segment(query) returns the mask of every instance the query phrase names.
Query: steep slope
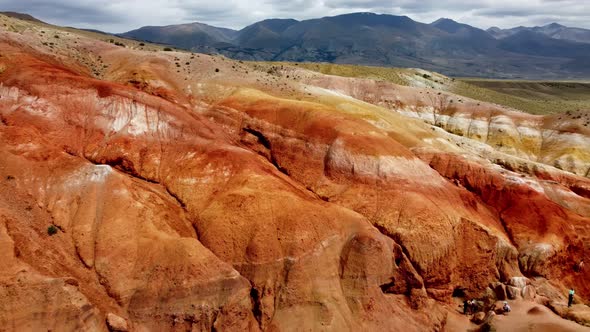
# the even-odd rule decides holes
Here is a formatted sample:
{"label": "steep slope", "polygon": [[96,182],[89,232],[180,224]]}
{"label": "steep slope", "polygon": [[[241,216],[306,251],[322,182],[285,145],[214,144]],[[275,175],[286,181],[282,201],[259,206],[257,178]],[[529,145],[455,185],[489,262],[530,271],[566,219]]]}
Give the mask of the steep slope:
{"label": "steep slope", "polygon": [[484,54],[491,56],[499,53],[497,49],[497,41],[485,31],[465,24],[461,24],[449,19],[440,19],[430,24],[431,26],[448,33],[449,35],[434,41],[431,46],[433,55],[447,58],[452,57],[462,56],[466,57]]}
{"label": "steep slope", "polygon": [[269,19],[251,25],[239,31],[235,42],[242,47],[254,49],[264,48],[273,49],[281,49],[291,42],[282,37],[282,33],[291,26],[297,23],[298,21],[290,19]]}
{"label": "steep slope", "polygon": [[[441,324],[442,315],[431,318],[410,308],[404,295],[406,283],[423,287],[399,246],[372,227],[363,216],[318,198],[278,171],[272,163],[243,147],[208,119],[187,108],[119,84],[103,83],[76,73],[71,59],[19,48],[32,35],[3,34],[3,65],[1,98],[3,147],[6,151],[2,177],[24,193],[29,193],[32,206],[40,206],[47,216],[36,220],[35,236],[19,238],[19,230],[9,234],[22,240],[17,245],[25,260],[49,276],[72,276],[92,304],[84,307],[94,313],[93,319],[77,328],[93,330],[92,321],[102,322],[106,312],[122,316],[133,328],[161,330],[187,326],[195,329],[250,330],[261,328],[287,329],[300,321],[297,317],[316,317],[307,321],[309,328],[353,329],[383,325],[400,326],[410,316],[409,328],[418,331],[432,324]],[[52,326],[68,328],[69,317],[52,314],[61,308],[40,305],[36,311],[18,301],[18,296],[8,295],[1,302],[12,309],[3,311],[2,325],[21,329],[31,322],[47,327],[47,322],[34,316],[37,310],[56,322]],[[96,44],[94,40],[79,41],[74,38],[59,42],[81,48],[91,47],[119,70],[124,68],[127,51],[108,44]],[[34,241],[38,236],[54,243],[72,261],[60,263],[56,257],[38,257],[27,250],[36,248]],[[395,277],[398,296],[386,296],[379,286],[390,282]],[[6,219],[8,229],[18,229],[31,219],[24,217],[21,222]],[[53,238],[42,234],[51,223],[62,229]],[[19,285],[9,280],[4,283],[12,295]],[[20,205],[8,204],[8,212],[18,213]],[[84,271],[86,280],[71,271],[77,269]],[[390,316],[386,312],[404,312],[403,316]],[[59,58],[65,62],[62,66],[51,64]],[[31,145],[19,146],[24,137]],[[99,290],[91,292],[92,279]],[[39,161],[37,152],[48,156]],[[42,129],[45,135],[33,134]],[[3,197],[13,190],[2,192]]]}
{"label": "steep slope", "polygon": [[445,31],[449,33],[455,33],[461,30],[479,30],[468,25],[459,23],[451,19],[445,18],[441,18],[431,23],[430,25],[435,27],[441,30]]}
{"label": "steep slope", "polygon": [[[453,109],[429,96],[443,96],[431,89],[398,86],[387,82],[322,75],[294,67],[242,63],[219,57],[177,52],[150,52],[120,47],[76,34],[61,34],[50,48],[42,43],[41,29],[52,35],[57,31],[31,24],[16,32],[0,29],[0,150],[0,244],[6,263],[0,275],[0,325],[12,329],[104,330],[119,322],[134,330],[369,330],[384,329],[412,331],[442,330],[455,308],[452,296],[477,298],[491,305],[502,296],[493,290],[511,288],[528,299],[560,306],[565,287],[576,286],[579,304],[590,298],[589,270],[574,268],[581,259],[589,260],[590,179],[575,174],[589,167],[588,132],[578,126],[584,114],[565,119],[524,115],[472,100]],[[108,65],[97,79],[90,69],[97,63]],[[462,136],[451,134],[454,126],[472,128]],[[562,160],[561,170],[549,165],[552,158]],[[48,235],[50,225],[57,227],[57,235]],[[76,57],[83,50],[88,58]]]}

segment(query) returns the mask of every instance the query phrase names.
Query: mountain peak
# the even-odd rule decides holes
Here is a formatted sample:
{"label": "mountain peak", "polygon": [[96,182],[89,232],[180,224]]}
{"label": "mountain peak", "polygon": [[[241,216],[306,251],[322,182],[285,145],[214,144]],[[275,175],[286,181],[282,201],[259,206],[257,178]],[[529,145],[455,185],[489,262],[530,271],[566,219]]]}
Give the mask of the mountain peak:
{"label": "mountain peak", "polygon": [[379,14],[367,12],[359,12],[355,13],[350,13],[318,19],[339,24],[343,26],[365,25],[368,26],[385,26],[394,27],[402,29],[415,29],[418,23],[406,16],[401,16],[386,14]]}
{"label": "mountain peak", "polygon": [[282,32],[290,26],[300,22],[294,19],[282,19],[272,18],[270,19],[266,19],[248,26],[241,30],[246,32],[248,29],[252,29],[258,27],[264,27],[276,32]]}
{"label": "mountain peak", "polygon": [[461,24],[450,18],[446,18],[442,17],[444,18],[440,18],[435,21],[431,23],[431,25],[435,25],[445,23],[450,23]]}
{"label": "mountain peak", "polygon": [[554,22],[549,24],[548,24],[543,27],[550,28],[562,28],[566,27],[562,25]]}
{"label": "mountain peak", "polygon": [[454,33],[461,29],[468,28],[466,29],[472,28],[474,28],[470,26],[465,24],[459,23],[451,19],[447,18],[441,18],[431,23],[430,25],[439,29],[450,33]]}
{"label": "mountain peak", "polygon": [[370,12],[352,12],[354,13],[349,13],[338,15],[335,16],[350,16],[348,17],[355,16],[379,16],[379,14]]}
{"label": "mountain peak", "polygon": [[341,14],[340,15],[324,17],[327,18],[362,18],[366,19],[370,18],[373,19],[378,18],[399,19],[411,19],[407,16],[403,16],[387,14],[381,14],[369,12],[355,12],[351,13]]}

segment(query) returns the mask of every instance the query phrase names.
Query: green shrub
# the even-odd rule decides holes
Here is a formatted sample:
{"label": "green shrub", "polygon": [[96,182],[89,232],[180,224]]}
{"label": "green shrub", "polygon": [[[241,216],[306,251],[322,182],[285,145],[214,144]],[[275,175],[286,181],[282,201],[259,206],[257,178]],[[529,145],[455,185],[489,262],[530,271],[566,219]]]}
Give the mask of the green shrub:
{"label": "green shrub", "polygon": [[52,236],[53,235],[57,234],[58,230],[58,228],[54,225],[50,225],[47,230],[48,235]]}
{"label": "green shrub", "polygon": [[166,51],[172,51],[172,49],[168,47],[167,47],[162,50]]}

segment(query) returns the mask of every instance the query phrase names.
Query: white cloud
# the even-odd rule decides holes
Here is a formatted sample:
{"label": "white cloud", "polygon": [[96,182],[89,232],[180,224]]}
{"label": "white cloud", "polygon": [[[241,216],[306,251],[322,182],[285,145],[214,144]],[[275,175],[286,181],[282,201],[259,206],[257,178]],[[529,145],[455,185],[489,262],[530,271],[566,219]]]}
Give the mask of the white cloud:
{"label": "white cloud", "polygon": [[54,24],[96,29],[112,32],[122,32],[148,25],[163,25],[185,23],[196,21],[213,25],[238,29],[260,20],[268,18],[293,18],[301,20],[361,11],[365,11],[408,16],[420,22],[429,23],[441,17],[445,17],[485,29],[491,26],[506,28],[522,25],[529,26],[542,25],[553,22],[571,26],[590,28],[590,13],[587,9],[587,0],[481,0],[476,2],[468,0],[425,0],[421,1],[409,0],[226,0],[154,0],[150,1],[130,0],[0,0],[0,10],[24,12]]}

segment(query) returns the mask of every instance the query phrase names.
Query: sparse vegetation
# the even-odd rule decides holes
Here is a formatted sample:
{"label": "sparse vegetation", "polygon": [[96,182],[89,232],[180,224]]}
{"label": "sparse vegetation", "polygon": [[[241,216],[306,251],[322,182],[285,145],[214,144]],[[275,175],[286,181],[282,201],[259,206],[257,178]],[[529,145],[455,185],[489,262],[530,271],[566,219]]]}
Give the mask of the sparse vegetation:
{"label": "sparse vegetation", "polygon": [[49,236],[53,236],[53,235],[57,234],[58,230],[58,228],[54,225],[50,225],[47,230],[47,232]]}
{"label": "sparse vegetation", "polygon": [[162,50],[165,51],[172,51],[172,48],[168,47],[166,47]]}
{"label": "sparse vegetation", "polygon": [[449,98],[449,95],[445,94],[437,93],[439,94],[429,94],[428,97],[432,108],[434,124],[438,124],[438,115],[446,113],[451,107],[453,100]]}
{"label": "sparse vegetation", "polygon": [[[562,82],[511,81],[505,80],[465,79],[445,78],[435,80],[443,90],[466,97],[509,107],[533,114],[545,114],[560,113],[568,110],[585,109],[590,109],[590,83]],[[267,69],[271,66],[282,65],[296,66],[329,75],[348,77],[373,79],[380,81],[386,81],[405,86],[412,85],[412,77],[418,76],[432,80],[434,75],[418,73],[413,69],[331,64],[321,63],[267,63],[257,63]],[[465,102],[462,98],[460,102]]]}
{"label": "sparse vegetation", "polygon": [[381,81],[388,81],[396,84],[405,85],[409,85],[403,75],[414,75],[413,70],[400,68],[390,68],[366,66],[352,65],[329,64],[325,63],[267,63],[265,64],[280,65],[293,65],[324,74],[347,77],[364,78],[373,79]]}
{"label": "sparse vegetation", "polygon": [[457,80],[450,91],[464,96],[483,101],[490,102],[510,107],[534,114],[551,114],[577,110],[578,109],[590,109],[590,83],[574,82],[550,82],[528,81],[500,80],[470,79]]}

